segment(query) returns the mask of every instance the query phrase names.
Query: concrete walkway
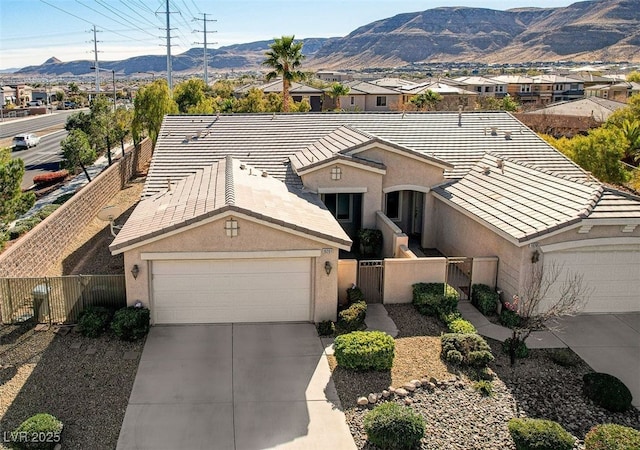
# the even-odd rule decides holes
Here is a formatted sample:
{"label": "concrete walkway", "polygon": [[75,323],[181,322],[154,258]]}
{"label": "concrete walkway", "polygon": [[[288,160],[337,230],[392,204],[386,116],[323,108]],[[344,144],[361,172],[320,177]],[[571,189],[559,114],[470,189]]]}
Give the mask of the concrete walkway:
{"label": "concrete walkway", "polygon": [[119,437],[117,449],[215,449],[219,450],[296,449],[338,449],[352,450],[356,448],[345,419],[330,373],[328,362],[314,324],[231,324],[152,327],[145,345]]}
{"label": "concrete walkway", "polygon": [[368,331],[382,331],[395,338],[398,334],[398,329],[396,325],[390,317],[386,309],[383,304],[368,304],[367,307],[365,322]]}

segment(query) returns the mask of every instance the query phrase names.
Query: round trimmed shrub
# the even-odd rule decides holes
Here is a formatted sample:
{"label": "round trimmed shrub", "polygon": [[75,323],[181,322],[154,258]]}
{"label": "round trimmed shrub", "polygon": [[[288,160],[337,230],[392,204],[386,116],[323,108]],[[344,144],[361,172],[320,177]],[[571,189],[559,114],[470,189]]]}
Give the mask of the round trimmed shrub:
{"label": "round trimmed shrub", "polygon": [[583,391],[585,395],[601,407],[613,412],[620,412],[625,411],[630,408],[632,400],[632,394],[623,382],[616,377],[610,374],[594,372],[595,373],[588,373],[583,376]]}
{"label": "round trimmed shrub", "polygon": [[519,315],[515,312],[507,309],[503,309],[500,314],[499,319],[500,323],[506,327],[511,328],[517,327],[521,324],[521,319]]}
{"label": "round trimmed shrub", "polygon": [[12,436],[12,444],[16,447],[22,449],[47,450],[55,448],[56,443],[60,442],[63,423],[52,415],[44,413],[39,413],[25,420],[14,432]]}
{"label": "round trimmed shrub", "polygon": [[462,334],[454,333],[448,333],[441,336],[442,354],[447,361],[452,364],[482,368],[494,360],[490,347],[484,339],[479,335],[475,333]]}
{"label": "round trimmed shrub", "polygon": [[474,327],[472,323],[466,320],[459,318],[449,322],[447,326],[452,333],[476,333],[477,331],[475,327]]}
{"label": "round trimmed shrub", "polygon": [[525,418],[514,418],[509,421],[508,426],[510,434],[514,441],[517,450],[572,450],[575,442],[575,438],[556,422],[548,420]]}
{"label": "round trimmed shrub", "polygon": [[419,446],[420,442],[424,435],[425,421],[423,417],[408,407],[402,406],[394,402],[387,402],[377,406],[367,413],[364,418],[364,427],[370,442],[382,449],[411,449]]}
{"label": "round trimmed shrub", "polygon": [[94,338],[99,336],[106,330],[113,315],[112,311],[104,307],[96,306],[89,306],[80,313],[79,317],[78,326],[80,333],[84,336]]}
{"label": "round trimmed shrub", "polygon": [[317,331],[319,336],[329,336],[333,335],[334,331],[334,323],[331,321],[325,321],[320,322],[316,325]]}
{"label": "round trimmed shrub", "polygon": [[357,331],[335,337],[334,345],[335,357],[339,366],[349,369],[356,370],[378,370],[382,371],[391,369],[395,353],[395,342],[393,338],[384,332],[376,331]]}
{"label": "round trimmed shrub", "polygon": [[595,426],[589,431],[585,437],[585,450],[635,450],[640,449],[640,431],[632,428],[616,424],[601,424]]}
{"label": "round trimmed shrub", "polygon": [[[516,358],[520,359],[528,357],[530,353],[529,349],[524,341],[518,340],[516,345],[515,354]],[[510,349],[512,344],[513,338],[507,338],[502,345],[502,349],[505,354],[510,354]]]}
{"label": "round trimmed shrub", "polygon": [[357,301],[344,310],[339,312],[336,324],[336,329],[341,333],[347,333],[364,328],[364,322],[366,317],[367,305],[364,301]]}
{"label": "round trimmed shrub", "polygon": [[130,341],[135,341],[145,336],[149,332],[150,313],[148,309],[132,306],[128,307],[122,308],[115,312],[111,327],[114,332],[121,340]]}

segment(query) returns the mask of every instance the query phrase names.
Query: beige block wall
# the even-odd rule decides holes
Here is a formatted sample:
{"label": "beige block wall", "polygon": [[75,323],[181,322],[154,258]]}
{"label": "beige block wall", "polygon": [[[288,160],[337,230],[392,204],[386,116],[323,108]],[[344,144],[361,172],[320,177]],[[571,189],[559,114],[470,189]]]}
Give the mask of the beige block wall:
{"label": "beige block wall", "polygon": [[52,214],[0,255],[0,277],[33,277],[44,276],[52,265],[61,259],[72,235],[79,233],[93,220],[100,209],[104,207],[117,192],[123,188],[128,181],[150,161],[153,151],[152,142],[146,138],[135,149],[131,147],[127,148],[125,157],[117,161],[86,185]]}
{"label": "beige block wall", "polygon": [[410,303],[412,300],[412,285],[421,282],[433,282],[444,283],[446,278],[446,273],[447,263],[446,258],[395,258],[395,259],[384,259],[384,277],[383,298],[384,304],[399,303]]}
{"label": "beige block wall", "polygon": [[499,261],[497,257],[474,257],[472,265],[472,284],[485,284],[492,288],[496,289],[496,280]]}
{"label": "beige block wall", "polygon": [[[225,217],[138,247],[125,252],[125,272],[127,291],[127,303],[132,306],[138,299],[153,309],[153,301],[151,297],[151,261],[141,259],[141,253],[166,252],[244,252],[269,251],[307,250],[330,249],[330,253],[321,252],[320,257],[312,258],[314,267],[312,271],[313,281],[312,300],[314,304],[312,321],[336,320],[338,285],[338,248],[315,241],[239,217],[233,217],[238,220],[239,232],[237,237],[231,238],[226,236],[224,228]],[[130,272],[135,263],[140,267],[140,273],[135,280]],[[333,268],[329,276],[325,273],[325,261],[329,261]]]}
{"label": "beige block wall", "polygon": [[387,217],[380,211],[376,211],[376,228],[382,231],[383,239],[383,245],[382,254],[384,258],[395,257],[399,252],[399,246],[408,244],[408,238],[396,224]]}
{"label": "beige block wall", "polygon": [[[317,192],[320,188],[329,189],[340,189],[344,192],[347,192],[349,188],[367,188],[367,192],[363,193],[362,212],[362,228],[374,228],[376,223],[375,212],[382,209],[382,174],[343,164],[336,163],[301,176],[304,186],[308,189]],[[340,180],[331,180],[331,169],[338,166],[342,171],[342,176]]]}
{"label": "beige block wall", "polygon": [[523,268],[526,263],[530,264],[530,255],[532,251],[528,246],[518,247],[474,220],[457,211],[436,198],[435,218],[436,224],[437,248],[447,256],[483,257],[490,256],[495,256],[499,258],[498,266],[497,287],[504,291],[509,297],[514,294],[519,292],[523,281]]}
{"label": "beige block wall", "polygon": [[357,284],[358,261],[354,259],[340,259],[338,262],[338,300],[340,304],[345,304],[347,300],[347,295],[346,290]]}

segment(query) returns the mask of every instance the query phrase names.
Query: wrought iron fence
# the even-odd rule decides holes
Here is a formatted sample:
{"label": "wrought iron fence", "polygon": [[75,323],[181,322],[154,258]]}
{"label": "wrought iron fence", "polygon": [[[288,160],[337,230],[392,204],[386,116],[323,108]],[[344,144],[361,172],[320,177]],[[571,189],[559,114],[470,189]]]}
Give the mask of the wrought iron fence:
{"label": "wrought iron fence", "polygon": [[102,306],[115,309],[126,306],[126,295],[124,275],[72,275],[70,276],[26,278],[0,278],[0,322],[6,324],[23,322],[29,320],[33,320],[39,323],[60,324],[71,324],[77,322],[80,312],[89,306]]}

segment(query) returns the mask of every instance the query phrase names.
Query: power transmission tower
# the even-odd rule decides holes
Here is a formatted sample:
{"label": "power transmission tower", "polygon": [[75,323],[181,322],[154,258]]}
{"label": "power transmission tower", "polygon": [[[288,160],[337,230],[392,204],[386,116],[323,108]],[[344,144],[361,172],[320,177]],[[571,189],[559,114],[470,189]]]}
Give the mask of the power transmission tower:
{"label": "power transmission tower", "polygon": [[95,78],[95,88],[97,93],[101,92],[100,91],[99,71],[99,67],[97,43],[102,41],[97,41],[97,32],[101,32],[101,30],[97,30],[95,25],[93,25],[93,41],[89,41],[94,43],[94,51],[93,49],[94,56]]}
{"label": "power transmission tower", "polygon": [[165,11],[166,19],[166,32],[167,64],[167,80],[170,93],[172,90],[172,68],[171,45],[171,37],[170,18],[170,14],[177,13],[170,11],[169,0],[166,0],[166,7]]}
{"label": "power transmission tower", "polygon": [[198,18],[193,18],[194,21],[203,21],[203,30],[194,30],[194,32],[203,32],[204,42],[194,42],[194,44],[204,44],[204,81],[207,86],[208,84],[208,65],[207,56],[208,58],[207,49],[207,33],[215,33],[218,31],[207,31],[207,22],[217,22],[217,20],[211,19],[207,19],[207,13],[200,13],[204,16],[202,19]]}

